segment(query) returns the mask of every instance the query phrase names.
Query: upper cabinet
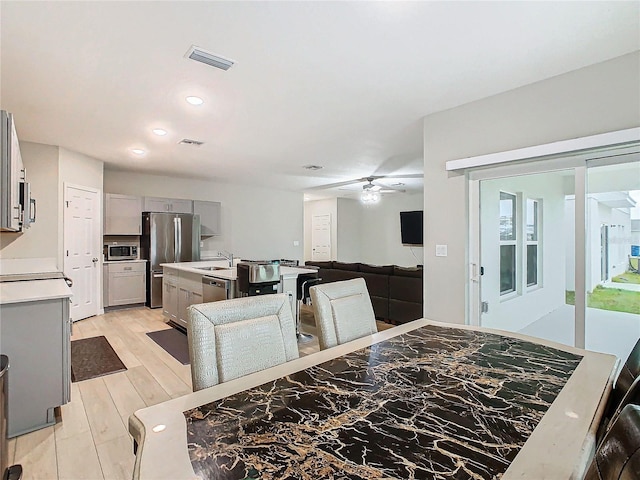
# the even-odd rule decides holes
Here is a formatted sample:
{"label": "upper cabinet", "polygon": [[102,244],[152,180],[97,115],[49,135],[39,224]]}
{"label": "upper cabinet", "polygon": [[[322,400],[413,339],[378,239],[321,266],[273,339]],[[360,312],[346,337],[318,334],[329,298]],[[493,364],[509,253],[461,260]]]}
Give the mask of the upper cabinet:
{"label": "upper cabinet", "polygon": [[201,236],[206,236],[221,235],[221,202],[200,201],[196,200],[193,203],[193,214],[200,214],[201,232]]}
{"label": "upper cabinet", "polygon": [[106,193],[105,198],[104,235],[141,235],[141,228],[142,198],[134,196]]}
{"label": "upper cabinet", "polygon": [[152,197],[144,197],[143,211],[154,212],[188,213],[193,213],[193,200]]}

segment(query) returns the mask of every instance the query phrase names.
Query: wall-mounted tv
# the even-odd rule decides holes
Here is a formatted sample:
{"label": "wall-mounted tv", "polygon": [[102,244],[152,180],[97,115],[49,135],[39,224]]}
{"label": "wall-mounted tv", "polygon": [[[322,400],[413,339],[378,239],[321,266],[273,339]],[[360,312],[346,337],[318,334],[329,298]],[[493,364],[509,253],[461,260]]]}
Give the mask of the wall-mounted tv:
{"label": "wall-mounted tv", "polygon": [[408,211],[406,212],[400,212],[401,236],[402,244],[409,245],[423,245],[423,211]]}

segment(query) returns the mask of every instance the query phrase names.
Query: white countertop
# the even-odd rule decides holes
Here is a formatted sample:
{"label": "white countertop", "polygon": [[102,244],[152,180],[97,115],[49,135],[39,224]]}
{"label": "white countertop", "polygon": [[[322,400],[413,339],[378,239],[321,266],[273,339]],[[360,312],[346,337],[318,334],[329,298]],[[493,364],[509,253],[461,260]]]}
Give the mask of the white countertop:
{"label": "white countertop", "polygon": [[[228,280],[237,280],[237,271],[236,267],[229,267],[226,259],[221,260],[212,260],[193,262],[171,263],[160,264],[164,268],[168,268],[191,273],[196,273],[204,276]],[[316,273],[317,270],[306,268],[280,266],[280,273],[281,279],[286,279],[297,278],[298,275]],[[208,267],[210,266],[225,267],[224,269],[211,271],[199,269],[198,267]]]}
{"label": "white countertop", "polygon": [[103,261],[103,264],[112,264],[131,263],[146,263],[147,261],[148,260],[141,259],[138,259],[134,260],[121,260]]}
{"label": "white countertop", "polygon": [[58,279],[36,280],[31,280],[0,283],[0,304],[4,305],[8,304],[46,300],[61,298],[67,298],[72,296],[72,291],[67,285],[64,279],[60,278]]}

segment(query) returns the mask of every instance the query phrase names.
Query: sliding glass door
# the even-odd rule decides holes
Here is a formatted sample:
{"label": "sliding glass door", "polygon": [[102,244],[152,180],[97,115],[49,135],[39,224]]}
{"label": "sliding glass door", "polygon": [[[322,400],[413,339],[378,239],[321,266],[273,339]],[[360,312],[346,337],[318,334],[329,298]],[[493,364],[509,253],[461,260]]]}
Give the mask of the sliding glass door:
{"label": "sliding glass door", "polygon": [[615,354],[624,360],[640,335],[640,273],[638,269],[637,259],[640,255],[635,246],[640,244],[640,162],[603,165],[598,166],[596,162],[589,162],[587,170],[586,205],[586,239],[585,286],[586,296],[585,345],[587,349]]}
{"label": "sliding glass door", "polygon": [[574,343],[574,308],[567,303],[567,290],[573,289],[573,268],[575,253],[573,248],[575,219],[568,200],[573,194],[573,169],[544,173],[512,176],[480,181],[480,255],[483,274],[480,278],[482,302],[480,324],[487,327],[519,332],[568,344]]}
{"label": "sliding glass door", "polygon": [[635,245],[640,244],[640,163],[637,157],[623,155],[592,160],[558,159],[482,170],[470,175],[470,231],[469,258],[471,266],[470,285],[470,323],[534,336],[566,344],[614,354],[624,359],[640,334],[640,276],[634,259]]}

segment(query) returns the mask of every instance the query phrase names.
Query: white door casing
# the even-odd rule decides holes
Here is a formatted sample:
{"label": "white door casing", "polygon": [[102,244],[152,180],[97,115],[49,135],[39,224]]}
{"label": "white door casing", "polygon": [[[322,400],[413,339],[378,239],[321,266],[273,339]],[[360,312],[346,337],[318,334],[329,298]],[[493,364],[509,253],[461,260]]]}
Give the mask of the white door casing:
{"label": "white door casing", "polygon": [[323,214],[321,215],[312,215],[312,261],[331,261],[331,214]]}
{"label": "white door casing", "polygon": [[65,275],[73,280],[70,314],[72,321],[77,321],[100,313],[100,306],[99,295],[101,272],[100,265],[100,210],[99,205],[100,191],[87,187],[65,184],[64,189],[64,230],[64,249],[63,254]]}

